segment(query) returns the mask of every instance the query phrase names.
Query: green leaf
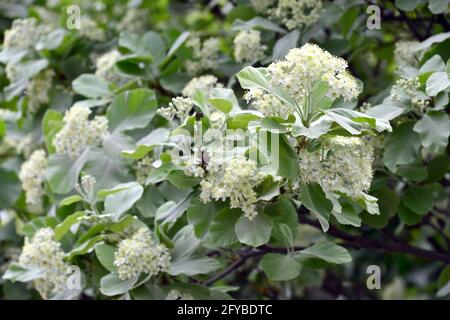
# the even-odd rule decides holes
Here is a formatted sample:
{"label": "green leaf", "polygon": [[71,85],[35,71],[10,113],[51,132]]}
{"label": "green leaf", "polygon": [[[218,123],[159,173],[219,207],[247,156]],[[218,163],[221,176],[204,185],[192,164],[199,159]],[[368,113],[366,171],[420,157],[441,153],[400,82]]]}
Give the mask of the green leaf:
{"label": "green leaf", "polygon": [[104,236],[102,235],[98,235],[88,239],[84,242],[83,242],[75,248],[71,250],[68,254],[68,261],[72,260],[75,256],[79,255],[83,255],[88,253],[92,251],[97,243],[102,241],[104,240]]}
{"label": "green leaf", "polygon": [[174,222],[187,210],[191,201],[192,197],[192,193],[190,193],[177,203],[173,201],[169,201],[170,205],[165,208],[161,211],[161,207],[157,210],[155,219],[158,223],[163,224]]}
{"label": "green leaf", "polygon": [[95,252],[97,257],[100,262],[108,271],[113,272],[117,272],[117,268],[114,264],[114,256],[115,248],[111,246],[104,243],[99,243],[95,245]]}
{"label": "green leaf", "polygon": [[119,132],[146,127],[155,115],[157,107],[157,102],[155,94],[152,90],[144,88],[124,92],[115,97],[112,103],[108,108],[107,112],[108,124],[110,130],[114,132]]}
{"label": "green leaf", "polygon": [[75,79],[72,83],[73,90],[77,93],[81,95],[85,96],[89,98],[97,98],[108,97],[113,94],[109,88],[109,83],[102,78],[93,74],[82,74]]}
{"label": "green leaf", "polygon": [[45,270],[38,268],[26,268],[16,263],[10,263],[6,272],[3,274],[2,279],[9,280],[13,282],[17,281],[22,282],[27,282],[38,279],[42,278],[45,273]]}
{"label": "green leaf", "polygon": [[450,80],[446,72],[435,72],[427,79],[426,86],[426,93],[430,96],[434,97],[435,96],[440,92],[445,90],[450,87]]}
{"label": "green leaf", "polygon": [[298,218],[297,211],[294,205],[290,199],[286,195],[282,195],[277,198],[276,202],[268,205],[264,210],[266,214],[273,218],[275,225],[279,224],[283,224],[287,225],[290,229],[293,235],[297,234],[298,222]]}
{"label": "green leaf", "polygon": [[419,71],[419,75],[431,72],[441,72],[446,70],[446,67],[444,62],[440,56],[436,54],[425,62],[421,67]]}
{"label": "green leaf", "polygon": [[1,181],[0,188],[0,209],[6,209],[11,207],[15,203],[19,196],[21,191],[20,183],[18,178],[15,172],[6,170],[0,167],[0,177]]}
{"label": "green leaf", "polygon": [[47,179],[51,188],[55,193],[60,194],[64,194],[70,192],[75,186],[78,180],[79,175],[84,166],[88,159],[89,150],[87,148],[78,158],[74,160],[66,154],[53,154],[48,158],[47,171]]}
{"label": "green leaf", "polygon": [[55,238],[57,241],[61,240],[64,235],[68,232],[73,225],[79,222],[80,218],[85,216],[87,214],[83,211],[79,211],[74,213],[70,215],[62,222],[55,227]]}
{"label": "green leaf", "polygon": [[341,206],[341,210],[340,212],[334,211],[332,213],[333,215],[340,224],[347,225],[351,225],[356,227],[360,227],[361,225],[361,218],[359,217],[359,213],[357,212],[353,206],[347,203],[343,203]]}
{"label": "green leaf", "polygon": [[[283,177],[288,178],[293,180],[297,177],[298,167],[298,155],[293,148],[290,143],[287,137],[283,134],[278,134],[279,140],[278,150],[279,154],[271,154],[272,160],[273,161],[275,156],[278,161],[276,165],[277,174]],[[274,134],[269,134],[271,138],[277,136]]]}
{"label": "green leaf", "polygon": [[441,14],[446,12],[448,8],[450,1],[450,0],[427,0],[429,1],[428,6],[429,10],[434,14]]}
{"label": "green leaf", "polygon": [[256,68],[249,66],[242,70],[236,75],[243,89],[261,89],[266,92],[271,93],[281,100],[284,103],[293,107],[296,107],[296,103],[292,97],[286,92],[282,89],[273,87],[270,83],[268,79],[268,73],[266,69],[262,68]]}
{"label": "green leaf", "polygon": [[310,127],[305,127],[300,123],[293,125],[292,129],[292,133],[293,137],[304,136],[311,139],[315,139],[320,137],[328,132],[331,126],[332,122],[330,119],[326,119],[325,117],[322,117],[317,120],[312,122],[309,126]]}
{"label": "green leaf", "polygon": [[399,116],[405,111],[403,108],[394,105],[388,104],[383,104],[385,103],[378,105],[373,107],[366,111],[365,110],[365,114],[375,118],[383,119],[389,121]]}
{"label": "green leaf", "polygon": [[136,276],[126,280],[121,280],[116,273],[110,273],[102,278],[100,282],[100,292],[107,296],[113,296],[127,293],[129,290],[133,289],[134,285],[138,282],[138,276]]}
{"label": "green leaf", "polygon": [[396,0],[395,3],[396,7],[404,11],[411,11],[415,9],[417,5],[422,1],[418,0]]}
{"label": "green leaf", "polygon": [[192,201],[189,206],[187,210],[187,217],[189,224],[193,225],[196,238],[203,238],[207,233],[210,228],[210,226],[215,215],[225,206],[225,202],[219,201],[212,201],[207,203],[203,203],[198,196],[194,196]]}
{"label": "green leaf", "polygon": [[83,201],[83,197],[82,197],[79,195],[74,195],[63,199],[60,203],[60,206],[67,206],[78,202]]}
{"label": "green leaf", "polygon": [[[427,49],[433,45],[433,44],[442,42],[450,38],[450,32],[444,32],[446,33],[442,33],[434,35],[418,44],[413,46],[410,48],[411,52],[416,52],[421,51]],[[402,0],[405,1],[410,1],[408,0]],[[419,0],[414,0],[417,1]]]}
{"label": "green leaf", "polygon": [[137,147],[133,150],[126,150],[122,152],[122,155],[127,158],[131,158],[136,160],[141,159],[156,147],[161,146],[165,146],[177,148],[177,145],[172,143],[165,143],[168,139],[170,131],[165,128],[158,128],[153,130],[146,136],[136,143]]}
{"label": "green leaf", "polygon": [[325,114],[342,127],[350,133],[354,135],[360,134],[363,130],[374,129],[379,132],[385,131],[391,131],[392,129],[388,121],[384,119],[376,118],[372,117],[368,115],[354,110],[343,108],[334,108],[327,110],[322,110]]}
{"label": "green leaf", "polygon": [[237,99],[232,89],[225,88],[215,88],[211,93],[207,102],[211,104],[216,108],[225,113],[230,113],[233,109],[240,110]]}
{"label": "green leaf", "polygon": [[437,182],[441,180],[445,175],[450,165],[450,160],[447,155],[442,155],[433,159],[428,163],[427,168],[428,177],[426,181],[428,183]]}
{"label": "green leaf", "polygon": [[247,128],[250,121],[253,121],[258,120],[262,118],[259,114],[251,110],[244,110],[237,113],[236,113],[229,117],[227,121],[227,125],[228,129],[230,129]]}
{"label": "green leaf", "polygon": [[385,186],[377,190],[374,190],[373,195],[378,198],[378,202],[380,209],[380,214],[378,215],[369,214],[367,211],[362,212],[361,216],[364,222],[370,226],[376,228],[380,228],[384,227],[388,223],[389,219],[395,215],[399,204],[400,200],[396,193],[391,190]]}
{"label": "green leaf", "polygon": [[212,221],[208,234],[212,242],[217,246],[222,247],[226,247],[239,241],[236,235],[235,226],[237,220],[241,217],[242,213],[241,209],[236,209],[224,208],[218,212]]}
{"label": "green leaf", "polygon": [[211,272],[220,268],[220,265],[216,259],[205,257],[193,259],[185,260],[179,260],[171,262],[170,268],[168,272],[169,274],[174,276],[182,274],[189,276],[192,276],[200,274],[207,274]]}
{"label": "green leaf", "polygon": [[275,223],[272,231],[271,238],[271,243],[274,243],[278,245],[278,244],[284,247],[292,247],[294,244],[294,236],[291,230],[287,224],[283,223]]}
{"label": "green leaf", "polygon": [[39,217],[33,219],[25,224],[21,230],[23,234],[27,237],[32,238],[37,231],[39,229],[48,227],[52,229],[54,229],[58,222],[54,217]]}
{"label": "green leaf", "polygon": [[422,220],[423,216],[419,214],[417,214],[410,210],[402,203],[399,204],[398,211],[399,217],[405,224],[409,226],[414,225],[418,223]]}
{"label": "green leaf", "polygon": [[145,218],[150,218],[154,217],[159,206],[164,203],[164,197],[162,193],[157,188],[153,186],[149,186],[144,189],[144,193],[140,200],[136,203],[136,207]]}
{"label": "green leaf", "polygon": [[450,119],[448,115],[441,112],[431,111],[424,115],[422,119],[417,122],[414,127],[414,131],[420,135],[422,145],[429,150],[434,153],[439,153],[445,150],[448,143],[448,139],[450,135]]}
{"label": "green leaf", "polygon": [[257,247],[265,244],[269,241],[273,225],[273,220],[268,216],[262,213],[258,213],[251,221],[243,215],[239,218],[235,226],[235,230],[238,240],[242,243],[250,246]]}
{"label": "green leaf", "polygon": [[198,185],[201,179],[190,176],[185,175],[184,171],[182,170],[176,170],[172,171],[168,174],[167,179],[171,184],[180,189],[191,189],[197,185]]}
{"label": "green leaf", "polygon": [[304,261],[312,259],[319,259],[332,264],[341,264],[348,263],[352,261],[352,259],[348,251],[343,247],[335,244],[331,242],[324,242],[315,244],[295,254],[295,258],[300,261]]}
{"label": "green leaf", "polygon": [[286,31],[282,28],[273,22],[267,19],[265,19],[261,17],[255,17],[251,19],[250,20],[244,21],[240,19],[237,19],[233,21],[232,29],[236,31],[241,30],[246,30],[246,31],[254,29],[260,29],[264,30],[277,32],[282,33],[286,33]]}
{"label": "green leaf", "polygon": [[54,110],[48,109],[45,113],[42,122],[42,130],[44,137],[46,146],[49,153],[55,153],[55,148],[53,145],[53,140],[54,136],[58,133],[63,126],[63,118],[62,114]]}
{"label": "green leaf", "polygon": [[187,225],[177,232],[177,233],[173,239],[174,247],[171,251],[171,265],[168,274],[175,275],[184,274],[188,276],[191,276],[199,274],[206,274],[219,268],[220,264],[215,259],[203,256],[200,257],[195,253],[200,245],[200,240],[195,237],[193,226]]}
{"label": "green leaf", "polygon": [[318,184],[304,184],[300,186],[300,199],[302,203],[308,210],[317,214],[321,217],[326,221],[328,221],[331,213],[333,209],[333,205],[331,201],[326,198],[325,194],[321,188]]}
{"label": "green leaf", "polygon": [[439,276],[438,283],[438,287],[440,288],[437,294],[437,297],[444,297],[450,294],[450,266],[446,266],[441,272]]}
{"label": "green leaf", "polygon": [[429,187],[425,186],[410,186],[406,191],[403,198],[403,204],[410,210],[415,213],[420,215],[424,215],[430,211],[434,206],[434,197],[433,193]]}
{"label": "green leaf", "polygon": [[167,53],[167,55],[164,61],[162,62],[164,63],[170,59],[178,50],[188,38],[190,34],[188,31],[185,31],[181,33],[173,43],[171,47]]}
{"label": "green leaf", "polygon": [[135,204],[142,196],[144,189],[139,183],[135,182],[129,182],[117,186],[114,188],[123,189],[120,191],[106,196],[104,204],[106,213],[113,213],[114,219],[117,220]]}
{"label": "green leaf", "polygon": [[395,173],[397,170],[397,166],[402,165],[410,164],[416,161],[419,157],[420,137],[417,133],[413,131],[414,122],[405,122],[395,129],[393,133],[386,138],[385,149],[383,157],[383,162],[390,171]]}
{"label": "green leaf", "polygon": [[290,50],[297,47],[297,44],[300,36],[300,32],[297,30],[293,30],[279,39],[275,44],[273,49],[272,56],[272,60],[275,61],[279,60],[284,58],[288,52]]}
{"label": "green leaf", "polygon": [[273,253],[269,253],[264,256],[260,264],[262,269],[266,274],[270,280],[277,281],[284,281],[291,280],[296,278],[300,275],[301,265],[299,262],[289,255],[279,254]]}

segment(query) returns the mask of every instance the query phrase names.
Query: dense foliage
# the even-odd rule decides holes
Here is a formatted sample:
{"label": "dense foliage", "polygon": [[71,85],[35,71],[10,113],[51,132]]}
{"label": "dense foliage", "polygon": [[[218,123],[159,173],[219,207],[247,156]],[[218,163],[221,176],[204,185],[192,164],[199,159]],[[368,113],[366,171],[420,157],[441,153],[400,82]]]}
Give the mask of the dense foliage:
{"label": "dense foliage", "polygon": [[[330,298],[363,299],[444,298],[450,295],[450,161],[449,157],[450,29],[448,0],[369,1],[357,0],[250,0],[182,1],[172,0],[113,1],[23,0],[0,3],[1,52],[0,65],[0,299],[273,299]],[[366,281],[376,266],[380,267],[381,288],[373,289]]]}

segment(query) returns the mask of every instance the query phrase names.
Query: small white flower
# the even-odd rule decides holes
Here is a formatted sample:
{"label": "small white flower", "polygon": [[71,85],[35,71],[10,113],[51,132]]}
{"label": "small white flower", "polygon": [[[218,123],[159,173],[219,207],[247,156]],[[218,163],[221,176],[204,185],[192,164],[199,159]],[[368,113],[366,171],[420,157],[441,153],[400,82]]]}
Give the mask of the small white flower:
{"label": "small white flower", "polygon": [[38,212],[42,211],[42,204],[44,193],[44,183],[46,176],[46,170],[47,162],[46,155],[44,150],[35,150],[31,155],[29,159],[22,164],[19,174],[19,178],[21,182],[26,198],[26,202],[32,210]]}
{"label": "small white flower", "polygon": [[415,66],[419,63],[423,55],[423,51],[412,51],[412,48],[420,42],[417,41],[398,41],[395,43],[394,58],[398,68],[406,67]]}
{"label": "small white flower", "polygon": [[337,136],[325,140],[319,150],[313,152],[309,152],[305,149],[300,150],[299,155],[299,174],[301,182],[306,183],[317,183],[327,192],[342,192],[353,198],[356,198],[369,189],[371,184],[372,176],[373,148],[368,142],[357,137],[349,137]]}
{"label": "small white flower", "polygon": [[95,21],[87,17],[83,17],[81,20],[81,27],[79,31],[80,35],[94,41],[104,41],[106,37],[106,35],[103,29],[101,29]]}
{"label": "small white flower", "polygon": [[26,268],[35,268],[40,269],[43,273],[40,278],[33,280],[33,284],[36,289],[44,299],[47,299],[58,293],[63,292],[66,288],[68,265],[64,261],[64,253],[59,242],[55,241],[54,231],[50,228],[42,228],[37,231],[32,239],[26,238],[23,248],[18,261],[20,265]]}
{"label": "small white flower", "polygon": [[[335,99],[341,97],[348,101],[355,99],[358,96],[360,89],[355,78],[351,76],[347,70],[347,62],[341,58],[335,57],[328,52],[316,45],[307,43],[300,48],[291,49],[286,56],[285,60],[275,62],[269,65],[267,69],[270,81],[273,86],[282,88],[296,101],[297,105],[302,106],[312,91],[315,85],[321,81],[325,82],[328,85],[327,96],[334,100]],[[246,98],[252,101],[254,107],[268,116],[274,116],[285,118],[294,111],[294,110],[272,94],[266,93],[259,89],[251,89],[246,94]]]}
{"label": "small white flower", "polygon": [[245,62],[252,62],[260,60],[264,57],[264,53],[267,49],[267,46],[261,44],[261,35],[259,31],[255,30],[250,30],[248,31],[240,31],[234,39],[234,54],[236,61],[240,63]]}
{"label": "small white flower", "polygon": [[405,100],[409,100],[413,108],[418,108],[421,112],[430,105],[429,97],[425,93],[420,90],[420,82],[418,77],[409,79],[402,78],[398,79],[393,86],[390,92],[393,101],[399,103]]}
{"label": "small white flower", "polygon": [[222,88],[223,86],[220,82],[219,84],[216,76],[210,75],[205,75],[193,78],[184,88],[182,92],[183,96],[192,98],[195,94],[199,91],[204,93],[205,97],[208,97],[215,88]]}
{"label": "small white flower", "polygon": [[148,10],[141,8],[133,8],[126,10],[126,13],[118,24],[116,28],[120,31],[126,31],[132,33],[141,33],[145,31],[149,26],[149,14]]}
{"label": "small white flower", "polygon": [[266,13],[270,6],[272,6],[276,0],[251,0],[251,3],[255,10],[260,13]]}
{"label": "small white flower", "polygon": [[49,97],[48,93],[52,86],[52,79],[55,74],[53,70],[49,69],[40,72],[39,74],[29,81],[27,88],[28,103],[28,107],[30,112],[34,113],[39,110],[40,106],[49,102]]}
{"label": "small white flower", "polygon": [[120,52],[116,50],[112,50],[97,58],[96,63],[96,70],[95,74],[109,81],[114,82],[118,82],[121,80],[121,76],[115,72],[114,67],[115,63],[121,58]]}
{"label": "small white flower", "polygon": [[246,217],[251,220],[257,215],[256,207],[257,195],[253,188],[259,184],[265,176],[258,171],[255,161],[248,160],[240,156],[225,162],[220,162],[213,158],[209,163],[207,169],[207,176],[200,183],[202,190],[200,198],[205,203],[211,201],[211,199],[220,200],[230,199],[230,208],[238,208],[242,209]]}
{"label": "small white flower", "polygon": [[118,270],[119,279],[125,280],[138,275],[141,273],[145,273],[153,276],[168,270],[170,266],[170,255],[166,246],[162,244],[157,244],[152,238],[150,231],[146,228],[142,228],[137,231],[129,238],[123,240],[119,243],[118,248],[115,254],[114,263]]}
{"label": "small white flower", "polygon": [[322,6],[321,0],[279,0],[277,5],[275,8],[269,9],[269,13],[273,18],[281,20],[284,25],[289,29],[294,29],[299,27],[306,26],[310,25],[314,23],[319,19]]}
{"label": "small white flower", "polygon": [[4,40],[3,44],[4,48],[11,48],[11,47],[23,49],[32,49],[36,45],[40,38],[45,32],[43,27],[39,26],[35,18],[28,18],[26,19],[17,19],[13,21],[11,29],[6,30],[4,34]]}
{"label": "small white flower", "polygon": [[173,98],[168,107],[157,109],[157,113],[165,118],[172,119],[176,116],[182,122],[187,118],[194,105],[192,100],[189,98],[179,97],[175,97],[177,98]]}
{"label": "small white flower", "polygon": [[64,126],[54,137],[53,142],[56,152],[60,154],[67,153],[70,157],[75,158],[80,155],[83,150],[88,146],[100,144],[103,138],[107,133],[108,129],[108,121],[106,117],[102,116],[96,116],[92,121],[88,118],[91,112],[89,108],[81,106],[75,106],[66,111],[63,121]]}
{"label": "small white flower", "polygon": [[192,75],[196,75],[206,70],[212,70],[216,69],[218,64],[217,62],[219,55],[219,39],[215,38],[210,38],[206,39],[202,42],[199,37],[191,37],[186,43],[187,47],[192,49],[193,55],[191,60],[186,61],[185,66],[188,73]]}
{"label": "small white flower", "polygon": [[153,168],[154,168],[154,163],[153,165],[154,160],[153,157],[147,156],[142,159],[138,161],[134,168],[135,168],[136,179],[138,183],[144,185],[146,181],[148,176]]}

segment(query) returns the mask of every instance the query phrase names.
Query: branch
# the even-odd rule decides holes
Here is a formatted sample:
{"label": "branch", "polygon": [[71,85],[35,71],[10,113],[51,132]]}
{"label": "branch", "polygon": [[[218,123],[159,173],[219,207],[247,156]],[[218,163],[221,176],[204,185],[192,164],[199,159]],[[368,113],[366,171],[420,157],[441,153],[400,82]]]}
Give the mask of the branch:
{"label": "branch", "polygon": [[[343,246],[356,249],[373,249],[383,251],[397,252],[406,254],[430,260],[439,261],[446,263],[450,263],[450,254],[446,254],[429,250],[427,250],[412,246],[404,243],[391,241],[392,242],[387,242],[369,238],[362,236],[356,236],[345,232],[331,225],[327,233],[344,241]],[[312,226],[321,229],[319,222],[312,221],[302,215],[298,215],[301,222]]]}

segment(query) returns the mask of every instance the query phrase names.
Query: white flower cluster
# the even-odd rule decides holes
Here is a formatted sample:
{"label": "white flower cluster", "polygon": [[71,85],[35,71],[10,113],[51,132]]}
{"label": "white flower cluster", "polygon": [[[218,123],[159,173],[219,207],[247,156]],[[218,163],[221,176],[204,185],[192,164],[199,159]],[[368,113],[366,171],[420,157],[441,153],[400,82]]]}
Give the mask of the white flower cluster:
{"label": "white flower cluster", "polygon": [[318,183],[325,192],[340,192],[346,194],[352,198],[356,198],[369,189],[371,184],[372,174],[373,148],[368,142],[357,137],[349,137],[337,136],[324,141],[322,147],[318,150],[313,152],[309,152],[305,149],[300,150],[299,155],[299,176],[302,183]]}
{"label": "white flower cluster", "polygon": [[275,8],[268,10],[271,17],[281,20],[284,25],[289,29],[294,29],[299,27],[306,26],[310,25],[314,23],[319,19],[322,7],[322,3],[321,0],[279,0],[277,5]]}
{"label": "white flower cluster", "polygon": [[409,79],[402,78],[398,79],[393,86],[390,93],[393,101],[398,103],[405,99],[410,101],[413,108],[417,108],[422,111],[431,104],[428,97],[424,92],[420,91],[420,82],[418,77]]}
{"label": "white flower cluster", "polygon": [[257,12],[262,13],[266,13],[270,6],[274,5],[272,4],[277,0],[251,0],[251,3],[253,7]]}
{"label": "white flower cluster", "polygon": [[154,161],[153,157],[147,156],[142,159],[138,161],[134,168],[135,168],[136,179],[138,183],[139,183],[143,185],[146,183],[147,178],[150,173],[150,171],[154,168],[153,163]]}
{"label": "white flower cluster", "polygon": [[55,239],[54,231],[50,228],[40,228],[31,240],[27,238],[25,239],[25,243],[18,261],[20,265],[26,268],[33,268],[42,269],[42,277],[33,281],[34,286],[43,298],[47,299],[58,293],[63,292],[66,288],[68,266],[64,261],[64,253],[59,244]]}
{"label": "white flower cluster", "polygon": [[163,108],[159,108],[157,111],[158,114],[169,119],[173,119],[175,116],[183,122],[188,116],[193,107],[193,101],[189,98],[180,97],[172,98],[172,102],[170,102],[168,107]]}
{"label": "white flower cluster", "polygon": [[83,17],[81,20],[81,27],[79,31],[80,35],[85,37],[93,41],[103,41],[106,39],[106,35],[103,29],[102,29],[98,26],[97,22],[87,17]]}
{"label": "white flower cluster", "polygon": [[117,26],[118,31],[126,31],[132,33],[141,33],[145,31],[149,26],[149,14],[148,10],[141,8],[134,8],[130,9],[127,9],[125,14]]}
{"label": "white flower cluster", "polygon": [[5,71],[7,79],[11,82],[10,83],[16,82],[20,78],[21,74],[19,69],[16,64],[10,63],[8,63],[5,68]]}
{"label": "white flower cluster", "polygon": [[191,294],[187,293],[181,293],[177,290],[170,290],[167,295],[165,299],[166,300],[194,300],[193,296]]}
{"label": "white flower cluster", "polygon": [[217,66],[217,62],[219,55],[219,39],[211,37],[203,41],[198,37],[190,37],[186,43],[187,47],[192,49],[193,55],[193,59],[186,61],[186,69],[188,73],[192,75],[196,75],[206,70],[214,70]]}
{"label": "white flower cluster", "polygon": [[32,49],[37,43],[44,32],[44,29],[38,25],[36,18],[29,18],[27,19],[17,19],[13,21],[11,29],[6,30],[4,34],[4,40],[3,44],[4,48],[9,48]]}
{"label": "white flower cluster", "polygon": [[15,146],[16,151],[18,154],[22,154],[25,158],[29,158],[36,145],[33,139],[33,135],[29,133],[24,137],[15,142],[14,146]]}
{"label": "white flower cluster", "polygon": [[260,89],[254,89],[249,90],[245,93],[244,97],[249,103],[250,99],[252,102],[252,106],[257,110],[261,112],[266,116],[270,116],[285,119],[294,112],[293,108],[287,105],[282,103],[278,98],[273,95],[266,92]]}
{"label": "white flower cluster", "polygon": [[109,81],[114,82],[119,82],[121,79],[120,75],[115,72],[114,67],[115,63],[121,58],[121,53],[116,50],[112,50],[97,58],[96,63],[96,70],[95,74]]}
{"label": "white flower cluster", "polygon": [[307,43],[300,48],[291,49],[286,56],[285,60],[273,63],[269,65],[268,70],[273,85],[279,86],[286,90],[291,96],[295,98],[298,104],[302,105],[305,98],[311,91],[314,84],[319,81],[325,81],[328,85],[328,96],[334,99],[342,96],[347,102],[357,97],[359,93],[359,88],[356,79],[347,72],[348,63],[343,59],[332,55],[315,44],[311,44]]}
{"label": "white flower cluster", "polygon": [[45,193],[43,185],[46,177],[46,169],[47,163],[46,154],[44,150],[35,150],[31,155],[29,159],[22,164],[19,174],[19,178],[21,182],[26,198],[26,202],[34,212],[35,211],[39,212],[42,211],[42,199]]}
{"label": "white flower cluster", "polygon": [[218,161],[213,157],[207,167],[208,174],[200,183],[202,189],[200,197],[201,201],[206,203],[213,199],[217,200],[221,199],[223,201],[229,198],[230,202],[230,208],[240,208],[248,219],[253,219],[257,214],[256,207],[257,195],[253,188],[259,184],[265,176],[258,170],[255,161],[245,159],[243,156],[240,156],[225,162]]}
{"label": "white flower cluster", "polygon": [[417,65],[420,60],[423,53],[419,51],[420,52],[414,52],[410,49],[416,45],[420,43],[416,41],[399,41],[395,43],[394,58],[398,68]]}
{"label": "white flower cluster", "polygon": [[118,248],[115,254],[114,263],[118,270],[119,279],[125,280],[138,275],[141,273],[146,273],[153,276],[158,274],[158,273],[167,271],[170,266],[170,255],[167,247],[162,244],[155,243],[148,228],[142,228],[137,231],[129,238],[123,240],[119,243]]}
{"label": "white flower cluster", "polygon": [[54,75],[54,71],[50,69],[45,69],[47,70],[42,71],[36,76],[28,82],[27,90],[28,102],[28,108],[30,112],[34,113],[38,110],[40,106],[49,102],[49,97],[48,93],[52,86],[52,79]]}
{"label": "white flower cluster", "polygon": [[199,77],[195,77],[186,85],[182,91],[183,96],[192,98],[197,91],[203,92],[207,98],[215,88],[221,88],[224,86],[220,83],[218,83],[218,78],[213,75],[204,75]]}
{"label": "white flower cluster", "polygon": [[260,60],[265,57],[265,51],[267,50],[267,46],[261,44],[261,35],[260,31],[254,30],[240,31],[234,39],[234,54],[236,61],[240,63],[247,62],[252,62]]}
{"label": "white flower cluster", "polygon": [[108,122],[106,116],[96,116],[93,120],[89,120],[89,116],[91,112],[89,108],[81,106],[75,106],[67,110],[63,119],[64,126],[55,136],[53,140],[53,144],[58,154],[68,153],[70,157],[75,158],[81,154],[81,153],[87,146],[100,144],[103,138],[107,134],[108,128]]}

